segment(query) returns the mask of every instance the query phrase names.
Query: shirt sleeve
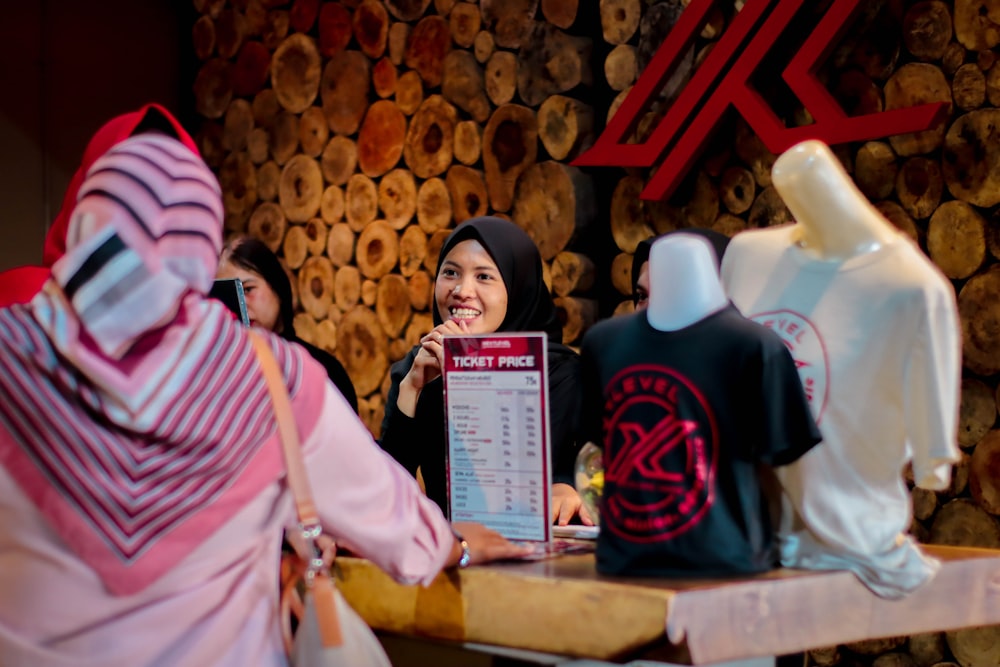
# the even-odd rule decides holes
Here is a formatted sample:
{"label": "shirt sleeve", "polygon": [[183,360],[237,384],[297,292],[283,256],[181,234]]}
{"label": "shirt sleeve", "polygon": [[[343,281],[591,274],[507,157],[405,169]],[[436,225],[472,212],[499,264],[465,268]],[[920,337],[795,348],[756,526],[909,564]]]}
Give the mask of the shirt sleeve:
{"label": "shirt sleeve", "polygon": [[960,457],[957,441],[957,427],[960,402],[961,364],[961,337],[958,312],[951,287],[932,292],[914,343],[911,347],[904,384],[904,407],[908,441],[912,450],[915,483],[920,487],[933,490],[944,490],[950,484],[951,467]]}
{"label": "shirt sleeve", "polygon": [[549,374],[550,421],[552,474],[553,483],[565,483],[573,486],[575,460],[580,447],[577,437],[581,397],[579,378],[579,358],[575,355],[566,359]]}
{"label": "shirt sleeve", "polygon": [[417,428],[417,420],[402,413],[397,406],[400,383],[413,364],[413,352],[392,366],[390,371],[391,383],[386,402],[379,443],[382,449],[403,466],[414,477],[420,464],[420,452],[414,445],[413,435]]}
{"label": "shirt sleeve", "polygon": [[377,446],[367,429],[332,385],[326,384],[322,413],[313,431],[303,441],[304,457],[317,508],[324,528],[330,535],[354,552],[372,561],[400,582],[429,584],[445,564],[454,543],[450,525],[434,502],[424,495],[411,475]]}
{"label": "shirt sleeve", "polygon": [[757,453],[758,458],[769,465],[778,466],[792,463],[821,441],[821,435],[810,409],[794,360],[782,341],[770,332],[765,332],[775,340],[765,345],[762,354],[760,397],[762,402],[760,413],[763,417],[761,449]]}

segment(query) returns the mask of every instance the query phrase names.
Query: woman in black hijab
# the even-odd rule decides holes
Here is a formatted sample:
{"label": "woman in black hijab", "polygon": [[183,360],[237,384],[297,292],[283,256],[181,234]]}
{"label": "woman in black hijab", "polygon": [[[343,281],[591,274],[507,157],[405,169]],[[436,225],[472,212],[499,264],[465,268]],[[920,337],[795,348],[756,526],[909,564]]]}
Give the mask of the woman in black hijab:
{"label": "woman in black hijab", "polygon": [[[414,475],[419,467],[429,496],[447,513],[446,439],[441,371],[442,335],[505,332],[546,332],[548,339],[548,371],[553,480],[552,495],[553,519],[565,525],[582,507],[573,485],[573,467],[578,449],[574,435],[580,405],[578,356],[561,342],[562,329],[550,294],[543,281],[541,259],[536,245],[524,231],[508,220],[484,216],[464,222],[453,231],[441,248],[434,290],[434,329],[403,359],[392,366],[390,388],[382,428],[381,446]],[[585,513],[580,520],[591,523]]]}
{"label": "woman in black hijab", "polygon": [[325,368],[328,376],[357,414],[358,404],[355,388],[342,364],[331,354],[299,338],[294,327],[293,296],[289,279],[275,254],[260,240],[248,237],[238,237],[228,242],[223,250],[217,275],[218,278],[239,278],[243,283],[248,312],[252,324],[265,328],[305,348],[308,353]]}

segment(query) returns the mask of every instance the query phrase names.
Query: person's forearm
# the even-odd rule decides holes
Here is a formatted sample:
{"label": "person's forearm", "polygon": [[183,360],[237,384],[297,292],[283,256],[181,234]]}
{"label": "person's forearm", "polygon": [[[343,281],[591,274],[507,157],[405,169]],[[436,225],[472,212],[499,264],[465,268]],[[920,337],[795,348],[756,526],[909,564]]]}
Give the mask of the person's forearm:
{"label": "person's forearm", "polygon": [[399,393],[396,400],[396,406],[401,413],[411,418],[415,416],[417,403],[420,395],[420,389],[417,388],[411,378],[410,374],[407,374],[400,383],[399,389]]}

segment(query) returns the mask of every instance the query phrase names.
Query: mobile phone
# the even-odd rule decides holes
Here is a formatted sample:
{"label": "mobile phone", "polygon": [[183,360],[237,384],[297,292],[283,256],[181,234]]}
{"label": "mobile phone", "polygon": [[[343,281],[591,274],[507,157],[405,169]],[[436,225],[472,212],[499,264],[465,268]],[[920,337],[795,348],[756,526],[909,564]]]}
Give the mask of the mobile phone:
{"label": "mobile phone", "polygon": [[234,313],[245,326],[250,326],[242,281],[238,278],[232,278],[230,279],[219,279],[215,280],[209,293],[209,297],[214,298],[220,301],[230,310]]}

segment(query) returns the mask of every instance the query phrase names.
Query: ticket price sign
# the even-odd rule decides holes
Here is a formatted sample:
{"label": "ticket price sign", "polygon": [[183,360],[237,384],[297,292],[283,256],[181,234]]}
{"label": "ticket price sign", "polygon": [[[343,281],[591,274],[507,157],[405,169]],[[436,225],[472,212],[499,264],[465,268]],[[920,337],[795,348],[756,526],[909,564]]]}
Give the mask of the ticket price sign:
{"label": "ticket price sign", "polygon": [[518,333],[458,336],[447,336],[443,339],[444,357],[443,377],[448,439],[448,483],[451,520],[479,522],[514,540],[548,542],[550,538],[549,499],[550,473],[546,336],[541,333]]}

